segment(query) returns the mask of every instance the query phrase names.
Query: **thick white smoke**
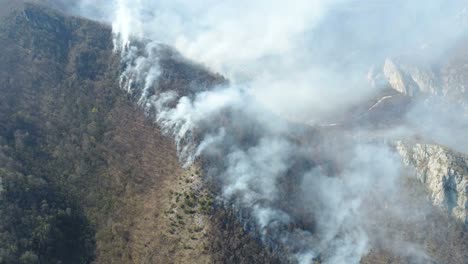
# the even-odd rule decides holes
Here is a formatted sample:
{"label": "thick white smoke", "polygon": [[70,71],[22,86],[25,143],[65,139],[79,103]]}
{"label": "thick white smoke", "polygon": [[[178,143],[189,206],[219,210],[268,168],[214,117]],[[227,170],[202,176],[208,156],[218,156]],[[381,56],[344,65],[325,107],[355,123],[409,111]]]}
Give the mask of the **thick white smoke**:
{"label": "thick white smoke", "polygon": [[193,1],[140,0],[136,1],[119,0],[114,3],[115,13],[112,24],[115,32],[121,35],[121,45],[127,44],[131,36],[146,38],[170,45],[189,58],[204,64],[214,71],[222,74],[232,82],[240,83],[249,82],[250,90],[259,102],[276,112],[293,119],[316,121],[339,106],[344,107],[357,101],[371,91],[362,78],[371,64],[379,62],[389,55],[422,51],[435,57],[436,52],[443,52],[463,30],[463,12],[458,1],[432,1],[428,3],[420,1],[408,1],[298,0],[286,3],[282,1],[215,1],[211,0]]}
{"label": "thick white smoke", "polygon": [[[377,237],[368,228],[377,222],[368,208],[369,203],[386,203],[388,213],[398,217],[398,203],[389,206],[385,199],[392,201],[399,193],[400,162],[388,145],[381,143],[363,142],[352,137],[333,135],[319,137],[320,132],[293,124],[290,120],[314,123],[356,102],[373,91],[365,82],[365,73],[371,65],[394,53],[423,50],[442,51],[459,36],[463,22],[459,19],[460,1],[370,1],[336,0],[255,1],[179,0],[116,0],[108,2],[97,8],[85,0],[76,7],[79,13],[111,21],[115,35],[115,49],[122,54],[122,62],[126,67],[121,78],[122,87],[137,97],[140,105],[157,121],[167,134],[175,138],[182,162],[189,163],[199,156],[209,159],[207,174],[221,184],[219,199],[238,211],[240,219],[272,248],[281,248],[290,253],[289,259],[302,263],[311,263],[315,258],[333,264],[358,263],[370,248],[370,242],[385,236],[385,231]],[[203,64],[208,68],[225,76],[230,82],[218,81],[214,87],[193,82],[186,87],[167,90],[162,83],[170,77],[164,73],[163,59],[167,57],[184,62],[184,57]],[[428,259],[423,252],[413,250],[414,258],[423,263]],[[165,44],[176,48],[182,55],[169,51]]]}
{"label": "thick white smoke", "polygon": [[[422,53],[435,59],[463,33],[466,26],[466,4],[463,0],[448,1],[398,1],[334,0],[255,1],[175,0],[117,0],[99,1],[80,0],[72,5],[76,13],[112,23],[113,29],[120,37],[116,47],[128,45],[131,37],[156,41],[174,47],[186,57],[205,65],[215,72],[219,72],[233,83],[249,82],[249,90],[259,103],[290,119],[312,122],[318,121],[331,112],[345,108],[373,91],[366,83],[363,77],[371,65],[381,63],[388,55]],[[59,3],[69,0],[54,0]]]}

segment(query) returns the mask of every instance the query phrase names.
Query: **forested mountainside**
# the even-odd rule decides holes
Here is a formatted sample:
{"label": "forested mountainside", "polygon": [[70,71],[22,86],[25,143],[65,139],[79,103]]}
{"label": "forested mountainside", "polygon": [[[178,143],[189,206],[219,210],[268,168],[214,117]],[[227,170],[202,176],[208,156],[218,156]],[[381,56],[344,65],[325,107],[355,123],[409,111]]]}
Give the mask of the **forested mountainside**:
{"label": "forested mountainside", "polygon": [[[15,7],[2,13],[0,28],[0,135],[0,263],[209,263],[240,262],[250,260],[270,262],[270,257],[257,242],[246,236],[233,217],[220,210],[212,211],[212,196],[205,188],[199,189],[200,170],[196,168],[182,169],[177,158],[175,147],[171,140],[162,136],[159,128],[146,118],[127,93],[118,87],[120,56],[113,54],[111,32],[108,26],[79,18],[67,16],[39,5],[15,3]],[[181,83],[195,75],[210,81],[210,75],[180,61],[167,58],[168,69],[181,76],[175,81]],[[1,1],[1,7],[15,1]]]}
{"label": "forested mountainside", "polygon": [[[137,103],[138,96],[121,89],[120,79],[123,68],[120,55],[114,52],[111,28],[107,25],[62,13],[36,3],[0,0],[0,42],[0,263],[289,263],[283,250],[266,245],[257,234],[239,222],[239,212],[216,201],[217,183],[205,178],[205,164],[213,161],[199,160],[186,169],[181,166],[173,139],[164,136],[161,130]],[[420,244],[436,263],[467,263],[468,241],[465,225],[458,220],[466,218],[466,191],[463,187],[467,176],[465,155],[444,147],[423,145],[411,141],[396,143],[396,148],[408,164],[414,164],[419,178],[429,188],[409,177],[405,183],[413,203],[407,207],[416,213],[430,207],[423,223],[416,218],[393,219],[382,210],[386,205],[367,201],[382,225],[394,231],[385,234]],[[315,128],[298,125],[298,134],[289,136],[295,141],[313,145],[315,140],[324,141],[312,155],[315,163],[326,164],[331,172],[339,170],[339,165],[329,161],[327,140],[343,140],[339,129],[347,130],[357,125],[375,126],[381,128],[398,122],[412,99],[390,89],[385,89],[366,104],[355,108],[338,126]],[[223,77],[185,59],[169,47],[165,47],[160,59],[162,73],[158,85],[161,90],[175,90],[184,95],[191,96],[193,85],[209,86],[227,82]],[[372,248],[361,263],[411,263],[413,259],[401,245],[384,245],[371,240]],[[298,218],[298,224],[307,227],[314,224]],[[393,96],[392,100],[376,105],[384,96]],[[229,115],[220,117],[220,122],[230,123]],[[367,227],[378,234],[380,225]],[[239,128],[239,135],[249,134]]]}

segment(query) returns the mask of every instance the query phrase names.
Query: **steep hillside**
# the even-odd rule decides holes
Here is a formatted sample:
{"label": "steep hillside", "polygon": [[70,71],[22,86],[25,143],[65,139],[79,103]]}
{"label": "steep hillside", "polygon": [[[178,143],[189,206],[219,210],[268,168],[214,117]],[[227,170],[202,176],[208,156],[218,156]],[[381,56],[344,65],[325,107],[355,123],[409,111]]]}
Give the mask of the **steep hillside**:
{"label": "steep hillside", "polygon": [[[151,99],[153,90],[142,91],[136,82],[122,90],[120,80],[124,67],[120,55],[113,52],[112,32],[109,26],[55,11],[31,1],[0,0],[0,66],[0,264],[7,263],[288,263],[285,250],[262,238],[255,226],[238,220],[249,215],[215,199],[219,190],[216,166],[209,167],[210,163],[224,164],[224,148],[186,168],[180,165],[176,144],[153,121],[154,105],[147,106],[140,98]],[[401,187],[405,195],[374,200],[367,197],[362,201],[372,217],[363,228],[373,234],[370,251],[361,263],[416,263],[414,252],[428,253],[422,259],[439,263],[467,263],[468,241],[466,229],[460,222],[466,221],[466,157],[446,147],[419,144],[399,143],[396,148],[407,164],[416,169],[417,180],[407,172]],[[352,109],[335,124],[312,128],[301,124],[288,124],[295,131],[284,136],[294,146],[304,146],[304,153],[291,157],[293,165],[279,179],[279,206],[295,219],[283,229],[316,232],[316,225],[306,213],[315,214],[307,205],[293,206],[294,202],[303,202],[298,196],[302,169],[319,167],[331,179],[343,169],[342,163],[352,158],[348,148],[350,138],[357,137],[362,141],[386,142],[381,132],[403,121],[414,99],[396,88],[386,83],[386,89],[378,90],[375,96]],[[158,92],[175,91],[178,97],[194,97],[200,90],[227,83],[223,77],[185,59],[170,47],[158,46],[157,57],[161,73],[157,81]],[[229,140],[242,142],[248,149],[250,143],[263,139],[256,122],[245,116],[236,116],[227,110],[213,119],[222,127],[230,129]],[[405,204],[401,212],[411,212],[415,215],[387,215],[388,202]],[[408,245],[391,244],[387,241],[408,241]],[[395,82],[404,85],[401,77],[390,75]],[[368,128],[372,133],[360,134],[359,128]],[[380,195],[372,187],[368,195]],[[196,130],[191,136],[198,140]],[[437,209],[431,202],[440,206],[443,210]],[[320,255],[314,261],[321,263]]]}
{"label": "steep hillside", "polygon": [[397,148],[405,163],[414,167],[418,177],[427,187],[431,194],[431,199],[434,204],[444,209],[451,215],[466,225],[468,221],[468,157],[462,153],[458,153],[445,147],[431,144],[412,144],[408,142],[397,142]]}
{"label": "steep hillside", "polygon": [[[223,263],[227,261],[238,263],[264,262],[271,263],[270,256],[236,224],[235,219],[225,217],[227,213],[220,209],[213,211],[212,195],[201,183],[201,174],[196,166],[186,169],[180,167],[173,141],[164,137],[158,127],[148,120],[129,95],[118,87],[120,57],[112,52],[112,35],[108,26],[79,18],[66,16],[39,5],[2,0],[2,7],[8,7],[1,16],[0,29],[0,135],[0,194],[3,201],[0,216],[0,263],[89,263],[93,259],[98,263]],[[183,82],[193,82],[193,76],[212,83],[215,78],[199,67],[168,56],[166,63],[168,72],[177,77],[166,85],[173,87],[185,87]]]}

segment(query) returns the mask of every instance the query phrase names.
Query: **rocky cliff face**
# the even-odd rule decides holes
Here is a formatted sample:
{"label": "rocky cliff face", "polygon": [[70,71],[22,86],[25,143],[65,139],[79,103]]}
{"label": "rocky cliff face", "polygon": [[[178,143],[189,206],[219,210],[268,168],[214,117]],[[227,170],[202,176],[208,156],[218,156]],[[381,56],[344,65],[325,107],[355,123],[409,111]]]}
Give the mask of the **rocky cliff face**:
{"label": "rocky cliff face", "polygon": [[455,152],[447,148],[438,145],[430,144],[423,144],[419,143],[415,144],[399,141],[396,146],[396,148],[402,157],[405,164],[414,168],[415,173],[419,180],[424,183],[431,194],[431,199],[435,205],[445,210],[454,217],[468,225],[468,157],[463,154]]}
{"label": "rocky cliff face", "polygon": [[383,70],[384,75],[391,87],[399,92],[410,96],[414,96],[420,93],[425,93],[435,95],[441,94],[441,88],[438,84],[438,80],[434,73],[431,69],[420,67],[416,67],[410,64],[399,63],[389,58],[387,58],[384,63]]}
{"label": "rocky cliff face", "polygon": [[[466,91],[468,59],[466,48],[466,40],[461,40],[459,44],[438,59],[430,62],[424,61],[410,61],[404,58],[387,58],[380,68],[374,68],[368,73],[369,83],[375,87],[388,87],[410,99],[415,106],[409,105],[404,114],[411,126],[417,127],[421,134],[416,136],[421,143],[411,143],[407,141],[400,141],[396,143],[396,147],[405,164],[413,167],[417,176],[425,185],[431,194],[431,199],[435,205],[445,210],[454,217],[464,223],[468,223],[467,212],[468,171],[467,155],[456,151],[467,151],[462,138],[457,134],[464,133],[468,119],[468,95]],[[419,116],[426,111],[433,111],[431,118],[422,120]],[[456,126],[459,131],[442,132],[447,125]],[[434,112],[436,104],[440,109]]]}
{"label": "rocky cliff face", "polygon": [[468,58],[462,48],[458,48],[449,56],[443,60],[437,62],[432,65],[428,62],[408,62],[400,58],[387,58],[381,67],[370,69],[368,76],[369,82],[374,86],[387,86],[395,90],[404,95],[413,97],[424,96],[436,96],[443,97],[460,106],[464,109],[466,115],[468,112],[468,96],[465,85],[468,78],[468,74],[466,74],[466,70],[468,63]]}

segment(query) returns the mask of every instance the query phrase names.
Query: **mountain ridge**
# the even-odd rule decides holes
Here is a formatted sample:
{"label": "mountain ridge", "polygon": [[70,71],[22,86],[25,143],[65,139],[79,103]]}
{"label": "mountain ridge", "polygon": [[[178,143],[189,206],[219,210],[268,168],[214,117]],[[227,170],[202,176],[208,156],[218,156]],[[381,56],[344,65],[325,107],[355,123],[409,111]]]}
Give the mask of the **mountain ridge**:
{"label": "mountain ridge", "polygon": [[[25,9],[21,9],[0,25],[0,43],[8,51],[0,55],[0,76],[2,93],[0,103],[0,142],[7,153],[3,167],[19,162],[25,175],[33,173],[57,187],[73,201],[80,205],[94,230],[96,242],[96,263],[121,263],[276,263],[287,262],[280,251],[265,249],[260,238],[249,233],[237,220],[239,213],[214,203],[212,189],[204,181],[204,160],[185,170],[180,166],[175,145],[143,111],[136,101],[140,96],[121,90],[119,82],[122,65],[118,54],[113,53],[111,29],[105,25],[75,17],[68,17],[39,5],[26,4]],[[163,64],[163,77],[158,84],[165,91],[176,90],[180,95],[193,96],[191,88],[207,88],[228,82],[222,76],[211,73],[170,51]],[[461,243],[452,249],[441,246],[441,241],[431,238],[430,242],[440,247],[431,251],[441,260],[463,262],[467,257],[462,255],[465,244]],[[362,262],[373,263],[384,260],[394,263],[403,263],[409,260],[377,246]],[[327,155],[317,151],[317,159],[326,164]],[[0,177],[3,186],[7,186],[7,177]],[[457,236],[440,229],[444,236]],[[227,114],[220,122],[230,123]],[[435,219],[424,226],[442,222]],[[305,136],[316,131],[305,129]],[[35,260],[30,253],[24,257]],[[69,263],[83,263],[77,259]],[[323,134],[329,133],[329,129],[323,129]],[[457,241],[451,237],[444,241]],[[311,224],[303,221],[304,226]]]}

